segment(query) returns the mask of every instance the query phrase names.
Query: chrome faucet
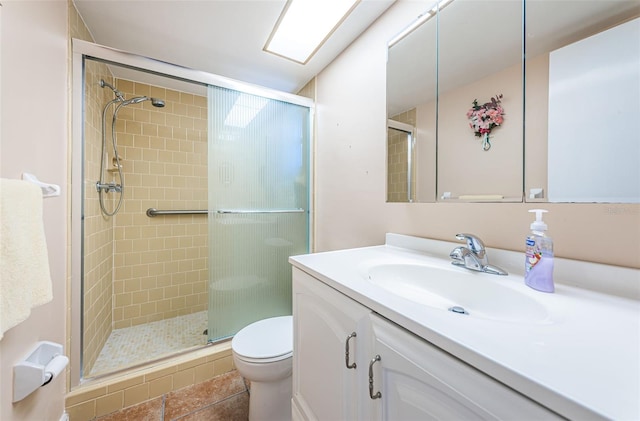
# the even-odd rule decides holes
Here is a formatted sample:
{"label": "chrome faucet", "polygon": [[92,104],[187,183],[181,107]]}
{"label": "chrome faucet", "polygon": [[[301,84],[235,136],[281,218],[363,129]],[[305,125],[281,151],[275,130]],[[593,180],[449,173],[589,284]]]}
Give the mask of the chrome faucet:
{"label": "chrome faucet", "polygon": [[508,273],[499,267],[489,264],[484,244],[479,238],[472,234],[461,233],[456,235],[457,240],[466,240],[467,246],[460,246],[453,249],[450,254],[453,265],[460,266],[472,270],[500,275],[507,275]]}

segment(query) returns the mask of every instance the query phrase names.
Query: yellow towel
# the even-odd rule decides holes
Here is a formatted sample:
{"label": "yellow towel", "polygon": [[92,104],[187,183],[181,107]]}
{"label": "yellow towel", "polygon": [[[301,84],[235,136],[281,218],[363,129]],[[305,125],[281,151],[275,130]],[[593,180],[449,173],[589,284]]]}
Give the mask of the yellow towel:
{"label": "yellow towel", "polygon": [[52,300],[52,286],[43,221],[43,200],[41,188],[27,181],[0,179],[0,339],[2,339],[4,332],[27,319],[32,308],[46,303]]}

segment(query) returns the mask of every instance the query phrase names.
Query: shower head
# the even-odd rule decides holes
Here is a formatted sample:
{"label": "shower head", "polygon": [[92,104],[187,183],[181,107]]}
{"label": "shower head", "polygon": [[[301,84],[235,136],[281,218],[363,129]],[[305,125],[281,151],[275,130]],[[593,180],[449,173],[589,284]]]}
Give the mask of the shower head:
{"label": "shower head", "polygon": [[154,107],[162,108],[166,105],[165,104],[164,100],[156,98],[150,98],[151,102]]}
{"label": "shower head", "polygon": [[101,79],[99,83],[101,88],[107,87],[111,89],[119,100],[124,102],[124,98],[121,92],[114,87],[110,84]]}
{"label": "shower head", "polygon": [[151,102],[153,106],[161,108],[165,106],[165,104],[163,100],[155,98],[151,98],[146,96],[141,96],[139,97],[135,97],[125,101],[122,104],[123,106],[140,103],[148,100],[151,101]]}
{"label": "shower head", "polygon": [[145,101],[150,100],[153,106],[156,107],[161,108],[165,106],[165,102],[161,99],[144,96],[136,97],[126,100],[125,99],[122,93],[110,84],[101,79],[99,83],[101,88],[108,87],[113,91],[117,98],[122,104],[120,104],[124,106],[132,104],[136,104]]}

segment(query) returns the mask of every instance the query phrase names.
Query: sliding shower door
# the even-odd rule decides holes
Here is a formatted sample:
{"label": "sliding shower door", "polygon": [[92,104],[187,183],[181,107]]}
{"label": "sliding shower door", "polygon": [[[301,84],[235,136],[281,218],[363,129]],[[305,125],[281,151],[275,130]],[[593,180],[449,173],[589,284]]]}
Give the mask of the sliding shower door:
{"label": "sliding shower door", "polygon": [[209,340],[214,341],[229,337],[248,324],[264,318],[291,314],[291,269],[287,258],[292,255],[307,253],[309,249],[310,110],[306,107],[223,88],[210,86],[208,94],[209,108],[209,182],[208,210],[209,238]]}

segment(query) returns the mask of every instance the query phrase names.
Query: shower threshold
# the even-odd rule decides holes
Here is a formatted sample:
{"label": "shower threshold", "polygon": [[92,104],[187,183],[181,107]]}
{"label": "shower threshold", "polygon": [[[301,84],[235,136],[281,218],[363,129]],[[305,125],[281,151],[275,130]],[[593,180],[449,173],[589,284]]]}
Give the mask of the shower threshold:
{"label": "shower threshold", "polygon": [[162,358],[196,346],[203,346],[207,344],[207,336],[202,334],[207,327],[207,312],[203,311],[191,314],[120,329],[113,330],[101,351],[89,374],[85,374],[85,377],[99,376]]}

